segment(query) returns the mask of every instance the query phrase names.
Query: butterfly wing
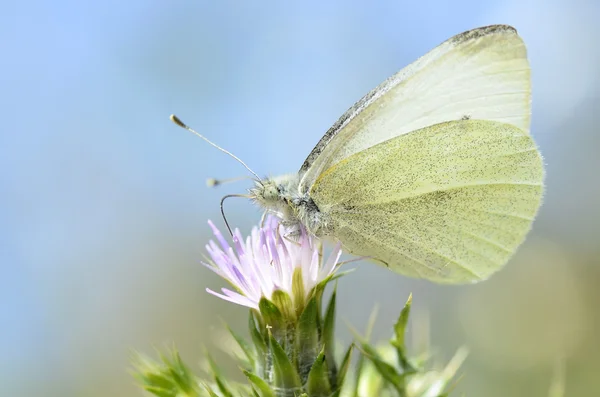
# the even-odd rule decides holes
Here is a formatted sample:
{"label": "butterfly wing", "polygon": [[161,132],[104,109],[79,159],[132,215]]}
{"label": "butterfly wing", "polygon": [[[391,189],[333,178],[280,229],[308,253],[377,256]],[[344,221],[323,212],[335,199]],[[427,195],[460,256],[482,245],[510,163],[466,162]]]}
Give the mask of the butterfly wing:
{"label": "butterfly wing", "polygon": [[370,92],[345,113],[325,135],[310,154],[301,168],[300,192],[307,192],[322,172],[346,158],[370,147],[403,134],[431,125],[463,118],[493,120],[512,124],[528,133],[530,122],[530,71],[524,44],[514,28],[504,25],[495,25],[476,29],[454,36],[394,75]]}
{"label": "butterfly wing", "polygon": [[541,157],[531,137],[520,129],[509,124],[484,120],[456,120],[427,127],[386,141],[347,157],[323,173],[312,186],[310,195],[323,215],[330,235],[341,241],[345,249],[353,254],[372,257],[398,273],[444,283],[463,283],[485,279],[504,265],[524,239],[540,206],[543,189],[543,167]]}

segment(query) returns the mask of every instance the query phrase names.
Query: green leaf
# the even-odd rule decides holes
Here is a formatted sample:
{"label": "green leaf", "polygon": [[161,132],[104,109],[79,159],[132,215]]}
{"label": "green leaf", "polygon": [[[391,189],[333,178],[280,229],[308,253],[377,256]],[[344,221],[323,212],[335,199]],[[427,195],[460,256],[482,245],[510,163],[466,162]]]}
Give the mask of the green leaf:
{"label": "green leaf", "polygon": [[327,365],[324,350],[321,350],[314,363],[309,373],[306,387],[308,392],[311,397],[328,397],[331,393],[331,386],[329,382],[329,377]]}
{"label": "green leaf", "polygon": [[373,346],[372,346],[365,340],[356,334],[355,337],[359,341],[361,349],[365,358],[371,361],[378,373],[395,388],[399,395],[403,396],[405,392],[405,378],[407,374],[399,374],[396,368],[385,361],[379,354]]}
{"label": "green leaf", "polygon": [[317,356],[319,351],[318,316],[317,303],[314,296],[308,302],[300,317],[297,331],[296,346],[299,374],[302,382],[306,381],[309,371]]}
{"label": "green leaf", "polygon": [[212,357],[212,356],[205,348],[205,355],[212,373],[216,376],[220,376],[221,372],[219,368],[216,363]]}
{"label": "green leaf", "polygon": [[212,372],[214,380],[223,396],[224,397],[233,397],[232,393],[226,385],[220,370],[216,364],[216,363],[210,354],[207,351],[205,354]]}
{"label": "green leaf", "polygon": [[336,305],[336,288],[334,288],[326,312],[323,326],[322,339],[327,363],[330,373],[330,381],[334,389],[338,387],[337,376],[337,369],[335,361],[335,353],[334,349],[335,345],[335,339],[334,335],[335,327]]}
{"label": "green leaf", "polygon": [[[209,394],[210,397],[219,397],[218,394],[216,394],[208,384],[204,383],[203,384],[203,385],[205,389]],[[178,397],[180,396],[175,396]]]}
{"label": "green leaf", "polygon": [[149,392],[159,397],[172,397],[177,396],[178,393],[176,389],[165,390],[165,389],[157,387],[149,386],[144,386],[144,389]]}
{"label": "green leaf", "polygon": [[252,348],[252,346],[245,340],[231,329],[231,326],[227,325],[228,330],[232,336],[236,341],[241,349],[244,353],[249,364],[250,368],[254,369],[256,362],[256,350]]}
{"label": "green leaf", "polygon": [[187,396],[192,397],[199,396],[200,391],[197,379],[188,369],[181,359],[177,351],[173,348],[169,355],[159,352],[157,352],[162,362],[158,362],[134,352],[132,359],[136,372],[134,376],[141,384],[142,388],[155,395],[161,397]]}
{"label": "green leaf", "polygon": [[355,344],[351,344],[345,354],[341,362],[337,378],[337,389],[341,389],[344,383],[345,377],[349,369],[351,361],[352,353]]}
{"label": "green leaf", "polygon": [[397,322],[394,326],[395,338],[390,341],[390,342],[396,349],[399,365],[403,370],[409,373],[415,373],[416,369],[411,365],[406,354],[405,339],[406,326],[407,326],[412,303],[412,294],[410,294],[408,299],[398,318]]}
{"label": "green leaf", "polygon": [[132,358],[135,371],[133,375],[142,385],[143,387],[150,386],[159,389],[169,389],[174,387],[172,380],[165,365],[161,365],[146,357],[138,354],[138,355]]}
{"label": "green leaf", "polygon": [[283,315],[279,309],[274,303],[267,299],[263,297],[259,302],[259,306],[260,314],[266,325],[275,328],[280,328],[285,323]]}
{"label": "green leaf", "polygon": [[334,273],[331,274],[324,279],[316,285],[315,289],[320,290],[324,290],[324,289],[329,282],[336,280],[354,271],[354,269],[349,269],[351,270],[343,271],[338,271]]}
{"label": "green leaf", "polygon": [[255,318],[256,312],[251,309],[248,322],[250,337],[251,335],[252,342],[257,352],[257,359],[255,362],[254,372],[259,374],[264,375],[270,362],[269,358],[270,354],[267,347],[267,340],[265,340],[266,335],[267,337],[266,328],[263,335],[257,328]]}
{"label": "green leaf", "polygon": [[243,370],[244,373],[248,379],[252,384],[255,388],[255,390],[258,390],[257,394],[261,397],[276,397],[273,391],[266,381],[260,377],[253,373],[249,371]]}
{"label": "green leaf", "polygon": [[298,267],[293,271],[292,282],[292,292],[294,296],[294,310],[297,316],[303,310],[305,303],[306,292],[304,287],[304,283],[302,271],[302,267]]}
{"label": "green leaf", "polygon": [[173,377],[180,389],[187,393],[196,392],[196,383],[194,377],[190,371],[187,367],[183,362],[179,354],[176,350],[172,350],[172,361],[164,361],[168,366]]}
{"label": "green leaf", "polygon": [[[285,324],[286,322],[290,322],[295,323],[296,319],[296,313],[291,297],[285,292],[281,290],[277,290],[272,293],[271,300],[273,304],[280,311],[281,318],[277,320],[279,322],[274,322],[270,324],[275,327],[279,324]],[[263,309],[261,307],[261,314]]]}
{"label": "green leaf", "polygon": [[[264,330],[261,330],[263,333],[267,331],[271,332],[278,342],[286,346],[289,342],[290,335],[288,335],[288,323],[279,308],[272,302],[265,298],[262,298],[259,303],[260,315],[265,326]],[[278,295],[274,293],[273,296]]]}
{"label": "green leaf", "polygon": [[[378,307],[379,306],[375,305],[368,320],[365,332],[365,338],[361,338],[357,330],[350,326],[350,330],[353,334],[357,340],[361,340],[363,344],[368,342],[374,326],[377,317],[378,311]],[[365,369],[367,365],[366,359],[364,354],[361,354],[358,359],[356,367],[356,375],[353,381],[354,390],[352,395],[355,397],[359,397],[359,380]]]}
{"label": "green leaf", "polygon": [[395,335],[396,337],[395,342],[399,345],[404,346],[405,338],[404,339],[405,334],[405,330],[407,325],[410,313],[412,302],[412,294],[410,294],[404,307],[402,310],[396,323],[394,326]]}
{"label": "green leaf", "polygon": [[255,348],[257,349],[258,356],[264,356],[267,352],[267,343],[265,338],[262,333],[258,330],[255,319],[255,314],[251,310],[249,317],[249,323],[248,321],[249,331],[250,335]]}
{"label": "green leaf", "polygon": [[274,383],[277,387],[291,390],[300,389],[301,387],[301,381],[297,372],[286,353],[271,333],[269,335],[269,346],[273,356]]}
{"label": "green leaf", "polygon": [[215,376],[215,381],[217,384],[217,386],[221,392],[223,396],[224,397],[233,397],[233,394],[226,385],[221,377],[217,376]]}

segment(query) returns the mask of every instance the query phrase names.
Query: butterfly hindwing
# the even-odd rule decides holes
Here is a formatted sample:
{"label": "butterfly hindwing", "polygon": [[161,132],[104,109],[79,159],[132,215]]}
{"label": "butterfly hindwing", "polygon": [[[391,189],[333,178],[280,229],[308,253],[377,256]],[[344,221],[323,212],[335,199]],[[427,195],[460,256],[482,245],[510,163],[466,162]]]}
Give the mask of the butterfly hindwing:
{"label": "butterfly hindwing", "polygon": [[371,257],[399,273],[443,283],[463,283],[484,279],[503,266],[524,239],[540,206],[543,188],[543,167],[541,157],[531,137],[520,129],[509,124],[486,120],[457,120],[427,127],[389,140],[347,157],[321,174],[310,191],[310,195],[323,215],[330,235],[341,241],[345,249],[354,254]]}

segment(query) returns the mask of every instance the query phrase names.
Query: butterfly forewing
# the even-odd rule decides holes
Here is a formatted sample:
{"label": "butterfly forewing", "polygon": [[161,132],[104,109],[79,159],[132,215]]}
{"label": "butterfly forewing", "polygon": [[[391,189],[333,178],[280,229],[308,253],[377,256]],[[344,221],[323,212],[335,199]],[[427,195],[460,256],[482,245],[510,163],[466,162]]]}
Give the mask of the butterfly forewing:
{"label": "butterfly forewing", "polygon": [[393,76],[365,96],[343,115],[321,140],[308,157],[300,170],[301,177],[300,192],[307,192],[321,173],[346,158],[387,140],[435,124],[463,118],[493,120],[512,124],[524,131],[529,132],[530,116],[530,72],[524,44],[514,28],[504,25],[495,25],[469,31],[451,38]]}

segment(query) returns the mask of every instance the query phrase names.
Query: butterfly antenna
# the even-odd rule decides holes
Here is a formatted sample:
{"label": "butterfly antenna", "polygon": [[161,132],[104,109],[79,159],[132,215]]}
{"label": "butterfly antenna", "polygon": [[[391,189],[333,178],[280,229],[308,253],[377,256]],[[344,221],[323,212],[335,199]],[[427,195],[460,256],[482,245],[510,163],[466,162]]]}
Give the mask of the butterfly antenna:
{"label": "butterfly antenna", "polygon": [[244,166],[251,174],[255,176],[258,182],[262,184],[261,182],[261,178],[253,171],[239,158],[230,152],[214,143],[196,131],[191,128],[180,120],[175,114],[170,115],[170,120],[180,127],[185,129],[201,138],[214,147],[230,156],[236,160]]}
{"label": "butterfly antenna", "polygon": [[207,187],[215,187],[220,185],[237,181],[245,179],[249,179],[254,180],[254,178],[247,176],[241,176],[243,177],[239,177],[223,179],[207,178],[206,183]]}
{"label": "butterfly antenna", "polygon": [[224,210],[224,202],[227,198],[236,197],[250,198],[251,197],[247,195],[237,194],[231,194],[225,196],[221,199],[220,206],[221,213],[224,220],[226,226],[231,236],[233,237],[233,233],[231,228],[227,220]]}

